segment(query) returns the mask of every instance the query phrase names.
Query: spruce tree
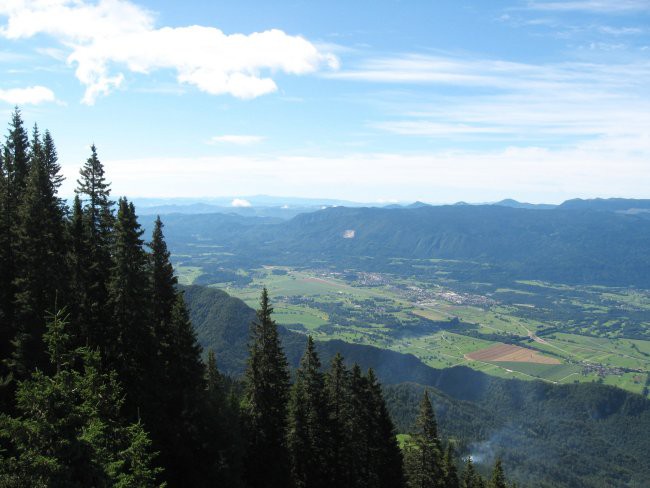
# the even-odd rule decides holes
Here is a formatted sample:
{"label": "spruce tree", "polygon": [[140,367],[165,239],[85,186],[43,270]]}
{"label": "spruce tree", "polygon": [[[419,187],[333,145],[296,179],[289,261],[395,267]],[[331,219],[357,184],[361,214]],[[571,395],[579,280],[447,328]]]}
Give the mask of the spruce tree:
{"label": "spruce tree", "polygon": [[81,200],[77,193],[73,201],[72,210],[68,225],[68,237],[69,241],[68,258],[68,265],[70,276],[70,310],[74,332],[78,339],[80,346],[89,342],[89,328],[86,322],[87,318],[85,314],[86,288],[86,279],[89,260],[86,237],[85,239],[84,217]]}
{"label": "spruce tree", "polygon": [[197,463],[206,463],[197,451],[202,442],[197,433],[198,426],[203,420],[199,415],[204,393],[204,366],[201,360],[201,350],[187,312],[183,296],[175,290],[177,282],[162,231],[162,221],[157,217],[154,227],[152,240],[148,245],[152,251],[148,258],[149,289],[151,306],[149,316],[154,337],[155,355],[150,377],[155,386],[151,391],[143,416],[151,426],[154,444],[160,452],[160,458],[166,467],[166,480],[174,486],[192,481],[195,486],[201,481],[195,477],[203,471]]}
{"label": "spruce tree", "polygon": [[454,458],[454,450],[452,445],[449,441],[445,450],[443,461],[445,484],[445,488],[460,488],[460,482]]}
{"label": "spruce tree", "polygon": [[488,484],[489,488],[507,488],[507,485],[502,465],[502,462],[500,458],[497,458],[493,469],[491,478]]}
{"label": "spruce tree", "polygon": [[175,277],[173,267],[170,260],[170,253],[164,240],[163,227],[163,223],[158,215],[154,224],[154,228],[151,241],[148,245],[151,250],[150,260],[152,287],[151,291],[152,309],[151,315],[155,330],[157,335],[164,335],[165,324],[169,322],[172,311],[176,303],[176,294],[177,278]]}
{"label": "spruce tree", "polygon": [[431,488],[444,487],[444,478],[443,465],[440,441],[438,437],[437,426],[433,409],[427,392],[425,391],[421,402],[414,432],[407,443],[405,451],[405,467],[409,488]]}
{"label": "spruce tree", "polygon": [[15,107],[10,124],[9,133],[6,140],[6,144],[7,152],[5,158],[5,163],[7,171],[10,176],[10,186],[12,190],[12,195],[14,198],[19,197],[26,185],[30,162],[30,150],[28,134],[23,122],[21,113],[17,106]]}
{"label": "spruce tree", "polygon": [[11,342],[13,338],[11,323],[9,323],[7,306],[11,301],[10,295],[11,281],[7,279],[10,275],[9,262],[10,252],[9,248],[10,242],[9,238],[10,224],[8,217],[7,203],[8,195],[8,185],[3,153],[0,150],[0,321],[3,325],[0,329],[0,380],[6,376],[7,372],[5,363],[11,353]]}
{"label": "spruce tree", "polygon": [[78,319],[84,328],[84,337],[90,345],[98,346],[103,352],[108,338],[108,323],[107,318],[110,314],[106,306],[108,299],[107,288],[112,265],[111,256],[111,235],[114,219],[112,208],[114,202],[110,201],[110,184],[106,180],[103,166],[97,154],[94,144],[91,148],[91,155],[81,169],[76,191],[83,206],[83,234],[85,254],[77,255],[76,259],[80,261],[80,268],[83,272],[83,277],[78,279],[76,293],[84,298],[80,302]]}
{"label": "spruce tree", "polygon": [[330,486],[330,480],[328,470],[327,448],[331,445],[329,441],[327,399],[325,393],[324,375],[320,371],[321,366],[312,337],[309,335],[306,350],[301,360],[291,392],[289,407],[289,418],[288,445],[291,462],[292,483],[295,488],[324,488]]}
{"label": "spruce tree", "polygon": [[345,427],[347,447],[345,457],[347,476],[346,486],[364,488],[370,488],[371,460],[370,447],[368,435],[372,426],[370,415],[368,408],[370,398],[366,379],[363,375],[360,366],[355,363],[352,368],[349,378],[348,391],[348,414]]}
{"label": "spruce tree", "polygon": [[150,443],[141,424],[124,425],[119,414],[123,396],[115,372],[101,372],[99,354],[87,348],[73,349],[65,313],[59,310],[51,319],[44,337],[47,347],[53,373],[51,377],[38,370],[32,373],[30,379],[21,383],[17,393],[17,409],[20,415],[15,417],[0,416],[0,436],[4,445],[9,446],[9,455],[3,460],[0,475],[0,486],[82,487],[91,486],[129,486],[149,487],[156,486],[155,479],[159,471],[154,465],[154,457],[150,450]]}
{"label": "spruce tree", "polygon": [[370,469],[368,485],[380,488],[400,488],[404,486],[403,462],[401,450],[397,441],[396,432],[385,403],[380,385],[375,376],[374,371],[370,369],[367,375],[367,385],[369,397],[367,406],[370,412],[370,421],[369,430],[366,434],[369,438],[368,443],[370,447]]}
{"label": "spruce tree", "polygon": [[270,303],[267,291],[264,287],[256,319],[252,325],[248,364],[245,377],[244,410],[248,443],[245,465],[245,474],[249,485],[253,488],[271,488],[289,486],[289,457],[286,443],[287,425],[287,407],[289,391],[289,376],[287,359],[281,346],[276,323],[272,318],[273,309]]}
{"label": "spruce tree", "polygon": [[57,168],[56,155],[51,137],[47,151],[40,139],[37,127],[35,127],[32,139],[32,143],[30,167],[25,190],[18,209],[18,225],[16,231],[16,249],[14,256],[16,266],[14,283],[15,297],[15,315],[17,327],[13,365],[17,378],[24,378],[31,369],[38,367],[42,369],[47,368],[48,363],[42,338],[45,328],[45,313],[66,304],[68,291],[68,273],[66,265],[66,246],[64,210],[56,193],[56,181],[60,176],[51,168]]}
{"label": "spruce tree", "polygon": [[197,456],[194,464],[200,467],[200,477],[203,481],[203,486],[224,486],[236,488],[242,486],[242,461],[245,448],[240,427],[239,399],[229,388],[227,379],[218,370],[214,352],[209,350],[205,373],[205,395],[200,416],[200,421],[196,425],[201,427],[200,438],[200,443],[203,447]]}
{"label": "spruce tree", "polygon": [[[19,224],[18,208],[23,195],[29,170],[29,142],[27,132],[24,125],[20,111],[17,106],[13,112],[5,144],[2,150],[2,186],[0,196],[2,200],[2,213],[0,217],[0,244],[1,248],[0,253],[0,313],[3,323],[2,343],[0,347],[2,365],[0,368],[3,378],[9,379],[7,366],[11,355],[14,349],[13,342],[16,335],[16,324],[14,314],[15,291],[14,286],[16,268],[15,255],[18,248],[17,235]],[[9,397],[13,394],[11,388],[3,388]]]}
{"label": "spruce tree", "polygon": [[147,258],[143,249],[142,232],[133,204],[121,197],[115,224],[114,238],[108,295],[111,318],[110,327],[105,328],[105,335],[101,336],[100,346],[104,352],[108,367],[116,369],[127,392],[126,415],[135,419],[138,407],[144,406],[147,395],[147,387],[151,386],[148,380],[152,372],[152,364],[155,352],[152,331],[148,315],[149,306],[148,293]]}
{"label": "spruce tree", "polygon": [[467,457],[462,477],[461,484],[461,488],[481,488],[484,486],[483,481],[481,477],[475,470],[472,462],[471,457]]}
{"label": "spruce tree", "polygon": [[327,461],[331,468],[331,474],[332,486],[344,486],[349,478],[348,470],[349,464],[347,437],[350,411],[348,402],[349,372],[346,368],[341,354],[337,353],[331,362],[330,368],[325,377],[325,383],[329,414],[328,427],[330,434],[330,445],[328,446]]}

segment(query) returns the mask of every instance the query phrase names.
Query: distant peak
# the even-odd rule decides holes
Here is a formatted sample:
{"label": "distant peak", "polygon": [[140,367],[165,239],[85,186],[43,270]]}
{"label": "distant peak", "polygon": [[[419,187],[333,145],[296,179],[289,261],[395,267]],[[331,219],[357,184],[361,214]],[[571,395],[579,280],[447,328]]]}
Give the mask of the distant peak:
{"label": "distant peak", "polygon": [[406,208],[414,208],[427,207],[432,206],[428,204],[420,201],[417,201],[407,206]]}

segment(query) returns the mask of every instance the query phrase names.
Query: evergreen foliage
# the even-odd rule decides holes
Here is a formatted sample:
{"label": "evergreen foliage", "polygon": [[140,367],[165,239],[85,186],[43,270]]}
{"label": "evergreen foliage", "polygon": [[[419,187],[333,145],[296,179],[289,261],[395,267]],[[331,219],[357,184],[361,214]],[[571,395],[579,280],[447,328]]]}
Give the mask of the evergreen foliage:
{"label": "evergreen foliage", "polygon": [[154,456],[150,450],[150,442],[141,424],[126,425],[119,415],[123,396],[115,372],[102,372],[98,353],[88,348],[70,349],[71,340],[64,311],[59,311],[51,319],[44,339],[47,344],[49,357],[54,374],[50,377],[38,370],[34,371],[29,379],[21,383],[17,391],[16,404],[19,414],[16,418],[3,415],[0,419],[0,435],[10,448],[0,464],[0,483],[4,486],[57,487],[125,486],[156,487],[155,477],[160,470],[153,465]]}
{"label": "evergreen foliage", "polygon": [[107,365],[117,371],[127,392],[127,408],[134,407],[127,413],[135,418],[137,414],[136,406],[144,403],[155,350],[153,334],[147,314],[149,301],[148,286],[146,271],[147,258],[143,248],[142,231],[136,217],[133,204],[121,197],[113,234],[112,259],[108,289],[108,301],[111,314],[110,326],[104,328],[104,334],[99,344],[104,353]]}
{"label": "evergreen foliage", "polygon": [[438,436],[437,425],[435,417],[428,393],[425,391],[420,404],[419,414],[416,420],[415,432],[411,434],[411,439],[408,443],[405,450],[405,466],[409,488],[433,488],[446,486],[443,468],[443,460],[440,440]]}
{"label": "evergreen foliage", "polygon": [[15,317],[17,324],[12,364],[16,377],[24,379],[33,368],[46,369],[49,364],[41,338],[45,330],[46,312],[67,303],[67,280],[61,278],[67,276],[65,226],[64,217],[59,199],[56,194],[56,184],[54,180],[60,178],[57,171],[56,154],[52,147],[47,148],[42,144],[38,130],[35,126],[32,138],[30,164],[26,184],[18,209],[18,222],[16,226],[16,249],[14,256],[16,265],[14,283],[15,296],[14,301]]}
{"label": "evergreen foliage", "polygon": [[317,488],[330,486],[328,470],[332,467],[328,464],[327,453],[330,446],[328,420],[327,402],[324,384],[324,379],[319,358],[316,352],[313,339],[309,335],[306,350],[296,374],[295,380],[291,390],[291,396],[289,405],[290,417],[288,435],[288,446],[290,454],[293,485],[297,488]]}
{"label": "evergreen foliage", "polygon": [[111,315],[107,307],[108,301],[108,284],[112,266],[111,253],[112,231],[114,223],[113,203],[110,199],[110,185],[105,178],[103,165],[98,157],[96,147],[92,144],[90,156],[80,171],[76,192],[82,202],[83,242],[83,254],[77,254],[76,258],[80,261],[79,268],[82,272],[76,283],[76,293],[80,296],[78,320],[86,329],[83,333],[91,345],[104,349],[110,341],[108,320]]}
{"label": "evergreen foliage", "polygon": [[249,485],[254,488],[288,486],[289,456],[287,448],[286,436],[288,415],[287,408],[289,393],[289,377],[288,364],[280,343],[276,324],[271,315],[273,311],[268,295],[268,291],[264,287],[262,294],[256,320],[252,325],[249,361],[245,377],[244,411],[248,443],[246,464],[258,463],[258,469],[248,471],[246,475]]}
{"label": "evergreen foliage", "polygon": [[501,459],[497,459],[494,466],[491,478],[489,484],[489,488],[507,488],[505,476],[503,470]]}

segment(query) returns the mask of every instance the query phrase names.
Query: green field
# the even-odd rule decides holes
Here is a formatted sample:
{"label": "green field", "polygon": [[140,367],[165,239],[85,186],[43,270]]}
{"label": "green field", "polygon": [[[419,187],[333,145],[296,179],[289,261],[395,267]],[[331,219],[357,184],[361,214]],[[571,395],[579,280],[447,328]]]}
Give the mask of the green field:
{"label": "green field", "polygon": [[[371,345],[414,355],[430,366],[440,368],[463,365],[497,376],[562,383],[599,381],[642,394],[647,385],[650,368],[650,341],[618,337],[619,333],[609,334],[608,321],[600,321],[595,334],[585,321],[559,321],[549,300],[557,294],[568,296],[552,303],[561,311],[563,306],[578,316],[585,314],[590,317],[605,313],[611,305],[650,312],[650,299],[644,292],[594,287],[575,287],[531,281],[514,282],[510,287],[491,287],[484,283],[470,284],[474,289],[490,291],[481,295],[459,290],[443,279],[434,285],[413,279],[367,273],[355,280],[333,271],[268,267],[251,270],[237,270],[237,274],[252,278],[244,287],[229,283],[213,283],[255,308],[262,288],[266,286],[273,300],[276,321],[294,331],[312,334],[318,340],[340,339],[348,342]],[[469,360],[464,355],[499,343],[520,344],[560,360],[558,365],[517,362],[485,362]],[[201,268],[196,266],[177,266],[180,283],[189,284],[201,276]]]}

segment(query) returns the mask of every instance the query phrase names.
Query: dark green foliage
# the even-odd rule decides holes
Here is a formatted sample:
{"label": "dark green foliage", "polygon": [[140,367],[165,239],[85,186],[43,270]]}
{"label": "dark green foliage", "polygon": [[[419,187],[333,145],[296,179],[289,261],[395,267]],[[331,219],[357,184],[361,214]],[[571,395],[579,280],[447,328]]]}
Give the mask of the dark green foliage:
{"label": "dark green foliage", "polygon": [[370,459],[370,473],[368,486],[383,488],[397,488],[404,486],[404,478],[402,453],[397,442],[396,431],[385,403],[380,385],[371,368],[366,377],[368,393],[369,426],[367,431]]}
{"label": "dark green foliage", "polygon": [[110,326],[105,328],[102,335],[95,335],[101,338],[99,345],[104,354],[108,366],[114,368],[118,373],[127,393],[127,415],[135,417],[137,413],[137,405],[144,403],[155,350],[153,333],[147,312],[149,304],[148,283],[146,272],[147,258],[143,249],[142,231],[136,217],[133,205],[123,198],[119,202],[119,207],[115,224],[112,252],[112,262],[108,287],[109,309],[111,313]]}
{"label": "dark green foliage", "polygon": [[437,429],[437,424],[428,393],[425,391],[421,401],[415,429],[405,448],[405,467],[409,488],[433,488],[445,486],[445,476],[442,451]]}
{"label": "dark green foliage", "polygon": [[242,478],[245,443],[244,435],[240,426],[241,417],[238,394],[234,389],[232,380],[222,375],[217,368],[215,353],[211,349],[208,353],[208,361],[206,365],[205,378],[206,387],[202,415],[204,422],[202,437],[203,453],[203,462],[194,464],[201,464],[200,475],[203,479],[202,484],[209,486],[226,486],[235,488],[243,485]]}
{"label": "dark green foliage", "polygon": [[482,488],[484,485],[484,481],[480,476],[475,470],[471,458],[467,457],[465,465],[460,484],[461,488]]}
{"label": "dark green foliage", "polygon": [[489,488],[507,488],[505,476],[503,470],[501,459],[497,459],[495,463],[490,481],[488,485]]}
{"label": "dark green foliage", "polygon": [[327,455],[330,445],[328,423],[328,414],[323,375],[320,370],[321,364],[315,349],[314,342],[310,335],[307,344],[307,348],[298,368],[292,389],[289,407],[290,416],[288,434],[288,447],[290,455],[292,480],[294,488],[324,488],[330,486],[328,471],[333,467],[328,462]]}
{"label": "dark green foliage", "polygon": [[29,172],[29,141],[19,109],[15,107],[5,144],[2,149],[2,163],[0,167],[0,195],[2,213],[0,217],[0,318],[2,322],[2,332],[0,348],[0,377],[2,397],[0,403],[6,403],[13,393],[12,373],[8,370],[9,359],[14,350],[14,342],[17,332],[17,326],[14,315],[14,305],[16,291],[14,287],[17,266],[16,255],[18,249],[19,209]]}
{"label": "dark green foliage", "polygon": [[24,190],[29,172],[30,158],[30,151],[27,131],[24,126],[20,110],[16,107],[12,115],[12,119],[10,123],[9,132],[6,141],[5,165],[10,178],[10,185],[12,189],[12,196],[17,196]]}
{"label": "dark green foliage", "polygon": [[449,441],[446,448],[443,460],[443,468],[445,483],[445,488],[460,488],[460,483],[456,466],[455,459],[454,450],[452,445]]}
{"label": "dark green foliage", "polygon": [[138,486],[143,487],[156,486],[155,479],[159,470],[153,467],[153,456],[150,450],[150,442],[141,424],[125,425],[120,416],[122,393],[114,372],[101,372],[99,353],[86,348],[72,350],[66,319],[62,311],[51,318],[45,338],[52,369],[56,372],[50,377],[39,371],[33,373],[30,379],[20,384],[16,399],[19,416],[13,418],[5,415],[0,418],[0,434],[8,446],[8,455],[3,458],[0,465],[0,485],[34,487]]}
{"label": "dark green foliage", "polygon": [[12,363],[16,377],[25,378],[33,368],[46,369],[48,364],[41,338],[45,329],[46,312],[66,304],[68,292],[67,279],[65,225],[63,209],[56,193],[59,177],[55,151],[50,137],[47,147],[42,144],[38,131],[35,126],[31,144],[30,167],[24,191],[18,209],[18,222],[16,230],[16,247],[14,258],[16,266],[14,284],[15,298],[14,311],[17,324],[14,355]]}
{"label": "dark green foliage", "polygon": [[287,486],[289,482],[289,457],[286,442],[286,436],[288,415],[287,406],[289,395],[289,379],[288,364],[280,343],[276,324],[271,315],[273,310],[268,297],[268,291],[263,289],[256,320],[252,325],[249,359],[245,377],[246,385],[244,397],[244,412],[248,445],[246,461],[247,466],[257,465],[257,469],[248,470],[245,474],[249,485],[254,488]]}
{"label": "dark green foliage", "polygon": [[338,353],[332,360],[330,368],[325,377],[325,383],[328,406],[330,437],[330,445],[328,457],[331,467],[332,486],[344,486],[350,476],[347,462],[351,447],[348,443],[348,429],[350,412],[348,402],[349,373],[345,367],[343,357]]}
{"label": "dark green foliage", "polygon": [[163,233],[163,223],[158,216],[155,222],[151,241],[148,245],[151,250],[150,261],[152,281],[151,297],[152,307],[151,317],[157,335],[164,334],[164,324],[168,323],[171,317],[171,312],[175,305],[176,299],[176,288],[177,282],[172,265],[170,261],[170,254],[167,248]]}
{"label": "dark green foliage", "polygon": [[[8,208],[8,179],[4,162],[4,157],[0,149],[0,323],[4,324],[0,328],[0,383],[4,383],[7,379],[9,373],[6,362],[11,354],[14,329],[10,316],[12,312],[12,274],[10,240],[9,234],[11,227]],[[0,408],[5,409],[9,407],[5,404],[10,396],[5,383],[0,388]]]}
{"label": "dark green foliage", "polygon": [[91,148],[91,156],[80,171],[80,178],[77,182],[76,194],[80,197],[83,211],[83,254],[77,254],[76,258],[79,262],[79,268],[83,272],[77,277],[76,294],[80,297],[78,321],[85,327],[83,334],[91,344],[103,348],[107,345],[108,319],[111,315],[107,309],[108,297],[107,287],[113,263],[111,259],[112,228],[114,223],[112,208],[114,202],[110,201],[110,185],[106,180],[103,167],[94,145]]}

